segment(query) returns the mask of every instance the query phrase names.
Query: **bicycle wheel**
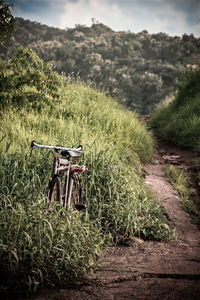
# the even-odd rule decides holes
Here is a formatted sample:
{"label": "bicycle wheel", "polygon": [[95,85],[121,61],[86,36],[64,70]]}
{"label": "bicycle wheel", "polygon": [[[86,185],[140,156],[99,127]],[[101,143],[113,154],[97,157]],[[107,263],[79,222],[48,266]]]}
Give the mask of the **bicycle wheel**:
{"label": "bicycle wheel", "polygon": [[69,190],[68,201],[68,205],[72,205],[76,210],[81,210],[86,208],[86,207],[83,202],[83,194],[80,177],[78,174],[74,174],[70,176]]}
{"label": "bicycle wheel", "polygon": [[52,203],[56,201],[60,203],[61,203],[62,198],[61,195],[61,181],[59,176],[55,176],[51,181],[49,185],[48,197],[51,204]]}

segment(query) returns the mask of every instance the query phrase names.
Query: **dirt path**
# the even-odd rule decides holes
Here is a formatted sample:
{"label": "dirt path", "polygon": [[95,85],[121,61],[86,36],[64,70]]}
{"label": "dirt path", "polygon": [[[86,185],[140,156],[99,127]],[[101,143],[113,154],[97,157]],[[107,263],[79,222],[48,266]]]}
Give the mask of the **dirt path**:
{"label": "dirt path", "polygon": [[179,165],[190,170],[195,158],[192,153],[167,146],[160,145],[159,151],[153,162],[145,166],[146,179],[146,183],[155,191],[158,201],[165,209],[167,215],[176,232],[176,238],[167,243],[162,242],[160,243],[151,241],[147,242],[137,238],[133,238],[127,245],[109,248],[101,258],[99,267],[94,274],[89,277],[96,284],[80,285],[66,290],[47,292],[33,299],[60,299],[77,299],[106,299],[118,300],[129,299],[182,299],[200,299],[200,232],[199,228],[188,214],[182,210],[181,204],[178,195],[166,178],[164,172],[164,164],[168,162]]}

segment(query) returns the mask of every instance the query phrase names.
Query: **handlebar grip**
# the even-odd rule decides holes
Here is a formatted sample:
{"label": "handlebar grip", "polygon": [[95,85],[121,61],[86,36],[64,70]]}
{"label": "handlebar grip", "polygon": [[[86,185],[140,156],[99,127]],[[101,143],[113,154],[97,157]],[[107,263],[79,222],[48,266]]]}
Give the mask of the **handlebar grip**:
{"label": "handlebar grip", "polygon": [[33,149],[35,147],[41,148],[52,149],[56,151],[60,150],[69,151],[81,151],[83,147],[81,146],[83,145],[78,145],[80,146],[76,149],[71,148],[67,148],[59,146],[53,146],[45,145],[37,144],[35,140],[34,139],[31,143],[31,149]]}

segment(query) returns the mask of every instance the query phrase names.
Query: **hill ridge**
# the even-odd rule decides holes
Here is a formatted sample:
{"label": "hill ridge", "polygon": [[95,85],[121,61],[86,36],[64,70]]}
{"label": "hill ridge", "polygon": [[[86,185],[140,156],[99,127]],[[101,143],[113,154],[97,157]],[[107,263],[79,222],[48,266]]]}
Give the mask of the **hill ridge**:
{"label": "hill ridge", "polygon": [[16,18],[16,30],[8,45],[16,47],[17,42],[32,48],[41,58],[54,64],[56,70],[60,73],[64,72],[68,76],[79,76],[84,82],[89,81],[95,86],[106,91],[120,102],[131,110],[135,110],[142,114],[150,113],[160,101],[176,92],[177,86],[181,81],[183,72],[194,66],[199,66],[200,56],[199,52],[200,42],[200,38],[196,38],[192,35],[184,35],[181,37],[171,37],[164,33],[150,34],[146,31],[141,32],[136,34],[127,32],[115,32],[103,24],[94,24],[90,27],[78,25],[75,28],[63,30],[57,28],[53,28],[20,18]]}

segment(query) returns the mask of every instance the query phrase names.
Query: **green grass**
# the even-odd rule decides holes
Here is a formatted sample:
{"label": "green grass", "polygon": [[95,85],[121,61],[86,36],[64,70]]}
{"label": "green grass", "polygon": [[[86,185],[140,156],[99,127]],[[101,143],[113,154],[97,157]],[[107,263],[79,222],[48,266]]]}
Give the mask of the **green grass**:
{"label": "green grass", "polygon": [[48,210],[44,198],[25,205],[14,200],[16,199],[9,197],[1,197],[1,257],[3,260],[1,263],[7,273],[0,274],[2,282],[7,286],[9,283],[15,287],[21,284],[24,289],[30,282],[30,280],[42,284],[57,286],[66,284],[74,278],[81,277],[89,270],[99,256],[103,245],[104,239],[101,233],[97,228],[92,221],[85,217],[83,223],[80,217],[72,211],[63,209],[59,206],[54,205],[51,210]]}
{"label": "green grass", "polygon": [[[31,286],[31,281],[50,286],[63,285],[76,278],[82,278],[95,265],[103,247],[111,243],[117,243],[133,235],[148,239],[160,240],[169,238],[170,230],[162,209],[157,203],[143,181],[141,173],[141,164],[151,159],[154,147],[152,139],[147,131],[146,126],[138,121],[137,115],[128,111],[111,98],[105,96],[103,92],[97,91],[84,84],[71,83],[51,71],[50,67],[45,66],[32,52],[24,51],[20,48],[18,55],[6,63],[1,61],[4,67],[2,74],[3,84],[0,91],[3,101],[1,105],[0,120],[1,131],[0,140],[0,195],[1,199],[0,222],[0,247],[1,269],[5,271],[1,275],[4,284]],[[86,186],[86,198],[88,209],[86,213],[75,214],[70,210],[64,211],[58,204],[53,210],[49,211],[46,193],[46,189],[51,171],[53,155],[50,151],[35,149],[30,156],[30,144],[33,139],[40,143],[70,147],[82,144],[84,148],[84,157],[82,162],[88,166]],[[41,81],[44,87],[42,90]]]}
{"label": "green grass", "polygon": [[150,125],[155,129],[155,133],[162,139],[182,147],[192,149],[198,153],[200,153],[200,87],[200,69],[198,69],[187,75],[185,82],[180,87],[178,92],[173,101],[167,105],[160,106],[152,115],[150,121]]}
{"label": "green grass", "polygon": [[188,178],[184,171],[172,165],[166,165],[165,170],[167,175],[175,189],[178,193],[180,197],[181,202],[182,202],[183,209],[189,213],[198,214],[197,211],[196,207],[191,198],[191,195],[188,182],[189,179]]}

